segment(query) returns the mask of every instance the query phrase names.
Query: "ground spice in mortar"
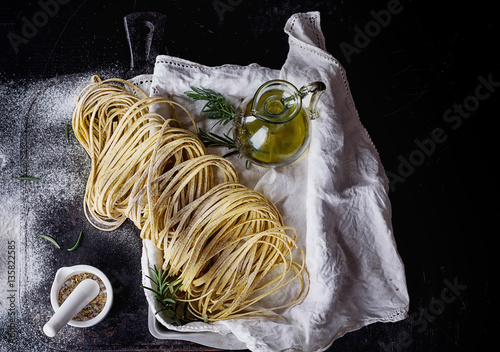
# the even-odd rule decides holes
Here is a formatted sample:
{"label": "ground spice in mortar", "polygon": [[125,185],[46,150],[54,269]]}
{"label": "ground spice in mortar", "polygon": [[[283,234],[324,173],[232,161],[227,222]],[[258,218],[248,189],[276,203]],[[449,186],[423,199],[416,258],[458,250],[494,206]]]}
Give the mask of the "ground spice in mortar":
{"label": "ground spice in mortar", "polygon": [[97,296],[76,315],[71,319],[78,321],[87,321],[97,316],[105,306],[107,298],[107,293],[105,285],[99,277],[94,274],[86,272],[84,272],[72,276],[63,283],[59,291],[58,298],[58,302],[60,306],[64,302],[79,283],[86,279],[91,279],[95,281],[99,284],[100,290]]}

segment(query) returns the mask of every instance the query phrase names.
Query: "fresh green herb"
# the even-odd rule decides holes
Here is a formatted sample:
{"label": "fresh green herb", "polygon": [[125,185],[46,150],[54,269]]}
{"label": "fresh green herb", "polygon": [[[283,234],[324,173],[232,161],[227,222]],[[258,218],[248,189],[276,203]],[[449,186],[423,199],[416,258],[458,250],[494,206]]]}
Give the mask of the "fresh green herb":
{"label": "fresh green herb", "polygon": [[199,128],[198,136],[203,143],[207,147],[220,147],[220,146],[228,148],[230,151],[222,157],[227,157],[239,153],[233,138],[232,138],[226,134],[222,136],[216,134],[211,132],[206,132]]}
{"label": "fresh green herb", "polygon": [[41,180],[40,179],[35,177],[23,176],[19,176],[21,177],[16,177],[13,179],[20,180],[29,181],[33,181],[37,182]]}
{"label": "fresh green herb", "polygon": [[60,246],[55,239],[49,236],[41,234],[37,234],[37,236],[44,239],[48,241],[58,248],[59,250],[60,248]]}
{"label": "fresh green herb", "polygon": [[[192,90],[184,93],[195,101],[199,101],[203,100],[207,102],[202,109],[200,113],[207,113],[209,119],[219,120],[211,127],[220,124],[224,126],[233,121],[238,113],[221,94],[215,92],[209,89],[191,87]],[[206,132],[200,129],[197,135],[206,147],[225,147],[229,149],[229,152],[222,156],[227,157],[239,153],[234,140],[228,134],[224,133],[222,136],[211,132]]]}
{"label": "fresh green herb", "polygon": [[230,122],[232,122],[237,113],[236,111],[221,94],[215,92],[209,89],[203,88],[199,88],[191,87],[192,91],[185,92],[186,95],[191,98],[195,101],[203,100],[208,102],[204,106],[201,111],[203,113],[207,113],[209,119],[219,120],[216,124],[226,125]]}
{"label": "fresh green herb", "polygon": [[180,317],[178,313],[181,303],[175,299],[175,295],[181,286],[181,284],[178,284],[178,279],[169,280],[170,275],[169,271],[158,269],[155,266],[149,269],[153,272],[153,277],[146,275],[154,285],[157,288],[153,288],[145,286],[140,286],[151,291],[155,294],[157,300],[164,308],[161,309],[155,312],[155,315],[164,310],[171,312],[174,320],[177,325],[182,325],[187,323],[187,305],[184,305],[183,313]]}
{"label": "fresh green herb", "polygon": [[68,124],[66,124],[66,139],[69,144],[69,137],[70,125]]}
{"label": "fresh green herb", "polygon": [[67,251],[74,251],[80,244],[83,236],[83,232],[80,232],[79,236],[77,240],[77,241],[73,247],[67,249]]}

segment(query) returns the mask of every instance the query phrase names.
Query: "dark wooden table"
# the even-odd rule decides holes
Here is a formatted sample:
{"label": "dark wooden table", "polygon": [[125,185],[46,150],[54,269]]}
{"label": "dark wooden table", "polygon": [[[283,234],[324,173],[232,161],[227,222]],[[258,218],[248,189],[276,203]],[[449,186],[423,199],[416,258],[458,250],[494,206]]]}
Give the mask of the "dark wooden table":
{"label": "dark wooden table", "polygon": [[[88,72],[113,72],[126,78],[130,76],[130,53],[124,26],[124,16],[138,11],[154,11],[166,15],[165,33],[159,51],[208,65],[259,63],[263,66],[279,69],[286,57],[288,48],[283,26],[292,13],[320,10],[327,49],[344,65],[359,114],[378,150],[390,180],[394,232],[399,252],[405,264],[410,300],[410,318],[398,323],[374,324],[348,334],[335,342],[329,351],[476,351],[495,341],[494,331],[499,327],[497,256],[496,240],[500,215],[497,166],[500,96],[499,11],[498,0],[469,2],[392,0],[374,1],[300,0],[278,1],[219,0],[192,3],[179,0],[163,1],[40,0],[36,1],[2,1],[0,17],[0,82],[11,85],[19,81],[44,81],[53,77]],[[128,350],[162,350],[161,344],[153,343],[143,319],[136,322],[137,338]],[[164,348],[171,350],[201,349],[193,343],[164,343]],[[24,332],[28,338],[35,338],[34,333]]]}

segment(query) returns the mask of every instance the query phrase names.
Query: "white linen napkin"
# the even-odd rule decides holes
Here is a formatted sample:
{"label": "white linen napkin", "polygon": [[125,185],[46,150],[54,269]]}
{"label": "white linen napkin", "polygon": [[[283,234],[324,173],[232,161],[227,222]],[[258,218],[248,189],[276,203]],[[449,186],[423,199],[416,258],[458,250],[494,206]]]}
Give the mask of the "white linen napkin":
{"label": "white linen napkin", "polygon": [[[192,103],[184,94],[191,86],[209,88],[224,95],[233,105],[239,106],[244,98],[252,96],[259,86],[270,79],[280,78],[290,81],[297,87],[316,81],[322,81],[328,86],[318,105],[320,117],[312,122],[312,140],[307,154],[291,165],[274,169],[267,169],[252,165],[249,169],[245,169],[245,159],[234,156],[229,158],[239,172],[241,183],[264,194],[274,202],[283,215],[285,224],[295,227],[298,233],[298,244],[306,250],[306,262],[311,281],[309,294],[301,304],[282,312],[279,320],[263,318],[236,319],[209,324],[191,323],[181,327],[174,327],[160,316],[159,320],[170,329],[181,331],[215,331],[225,334],[231,332],[252,351],[278,351],[288,349],[300,351],[320,351],[326,349],[333,341],[346,333],[375,322],[394,322],[407,317],[409,301],[403,264],[396,248],[391,223],[391,207],[388,195],[388,181],[377,152],[359,118],[349,88],[345,72],[338,61],[326,51],[318,12],[294,14],[286,23],[285,31],[289,36],[289,54],[281,70],[274,70],[254,64],[246,66],[228,65],[210,67],[171,56],[158,56],[151,80],[145,79],[145,88],[153,95],[159,95],[177,101],[188,108],[200,127],[208,130],[214,123],[199,115],[203,103]],[[162,255],[145,243],[143,259],[143,270],[160,260]],[[215,133],[228,132],[228,127],[215,126]],[[150,291],[145,291],[150,305],[156,305]],[[209,149],[211,153],[222,155],[225,150]]]}

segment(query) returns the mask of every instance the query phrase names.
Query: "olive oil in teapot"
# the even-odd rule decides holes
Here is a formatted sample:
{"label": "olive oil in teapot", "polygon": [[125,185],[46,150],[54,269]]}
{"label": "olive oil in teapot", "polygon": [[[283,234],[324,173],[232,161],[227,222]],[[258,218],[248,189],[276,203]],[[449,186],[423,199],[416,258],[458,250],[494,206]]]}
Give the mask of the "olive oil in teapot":
{"label": "olive oil in teapot", "polygon": [[[258,89],[253,98],[238,116],[235,121],[234,136],[235,142],[240,154],[255,164],[265,167],[277,167],[289,164],[296,160],[307,150],[310,140],[310,122],[317,116],[316,105],[325,88],[324,82],[317,82],[304,86],[299,91],[289,82],[281,80],[272,80],[264,84]],[[308,107],[303,107],[302,100],[308,93],[313,93]]]}

